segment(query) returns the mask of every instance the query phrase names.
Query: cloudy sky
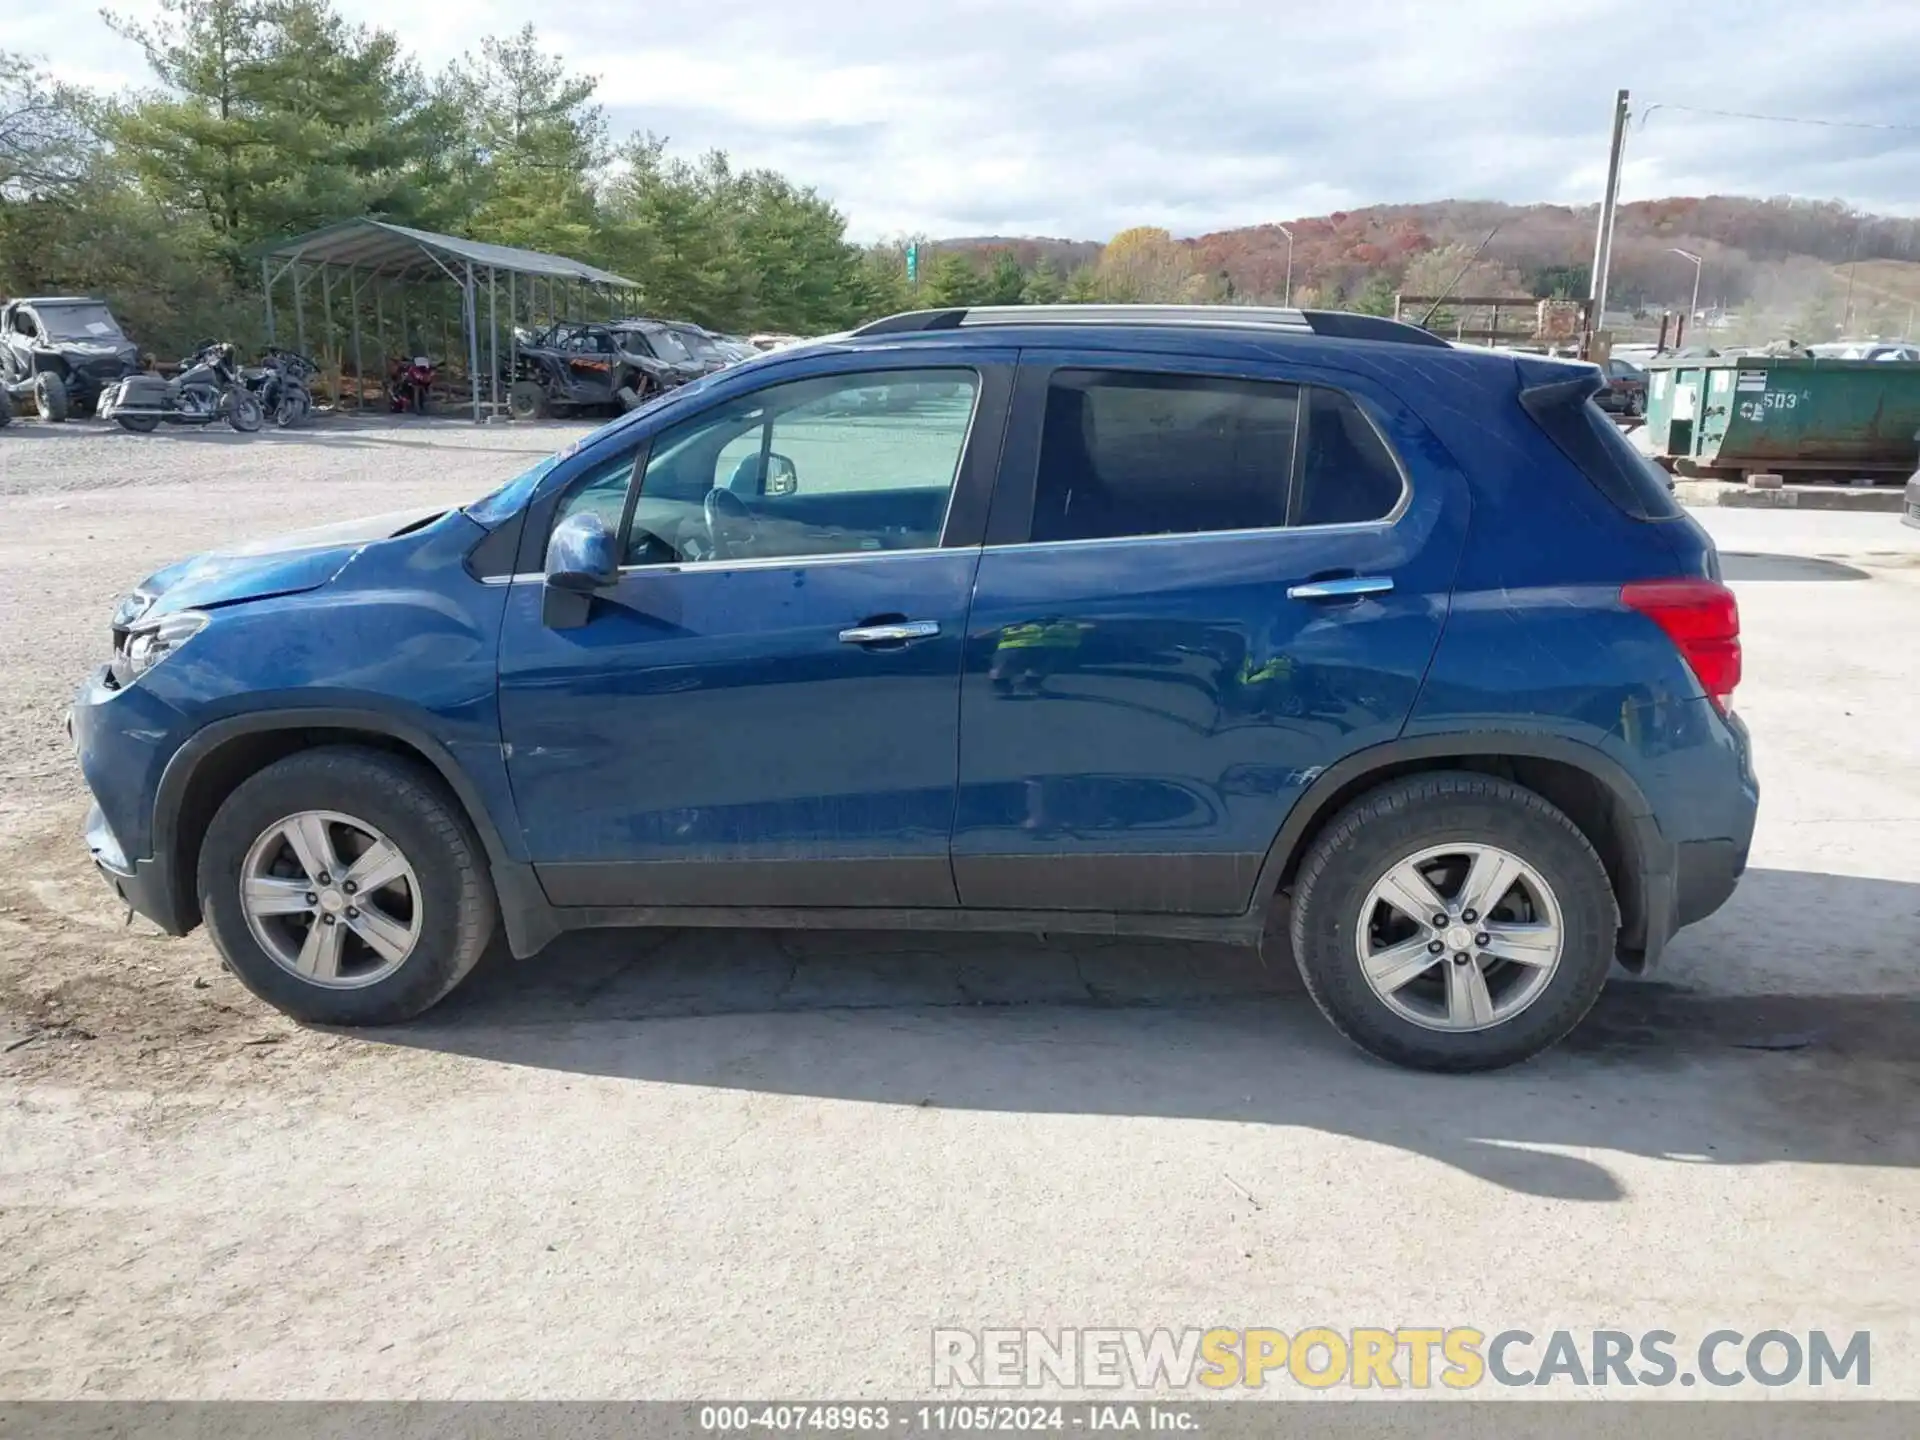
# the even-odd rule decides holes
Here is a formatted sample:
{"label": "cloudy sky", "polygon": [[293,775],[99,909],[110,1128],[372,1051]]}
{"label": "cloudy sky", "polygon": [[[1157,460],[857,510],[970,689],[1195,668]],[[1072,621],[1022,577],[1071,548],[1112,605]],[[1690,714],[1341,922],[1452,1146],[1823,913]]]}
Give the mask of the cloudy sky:
{"label": "cloudy sky", "polygon": [[[1920,2],[1898,0],[1690,0],[1685,5],[1576,3],[1572,0],[736,0],[660,4],[471,0],[457,8],[392,0],[336,0],[350,17],[391,27],[433,69],[482,35],[536,23],[546,46],[597,77],[616,133],[651,128],[685,151],[724,147],[743,165],[772,165],[836,200],[857,237],[997,233],[1102,238],[1130,224],[1152,223],[1186,234],[1373,203],[1458,197],[1591,203],[1600,196],[1612,91],[1625,85],[1647,118],[1630,132],[1624,198],[1719,192],[1835,198],[1882,213],[1920,214]],[[105,88],[144,81],[142,58],[81,0],[5,8],[0,47],[40,56],[64,77]],[[1684,112],[1681,105],[1911,128],[1847,128],[1737,121]],[[117,11],[139,18],[155,0],[119,0]]]}

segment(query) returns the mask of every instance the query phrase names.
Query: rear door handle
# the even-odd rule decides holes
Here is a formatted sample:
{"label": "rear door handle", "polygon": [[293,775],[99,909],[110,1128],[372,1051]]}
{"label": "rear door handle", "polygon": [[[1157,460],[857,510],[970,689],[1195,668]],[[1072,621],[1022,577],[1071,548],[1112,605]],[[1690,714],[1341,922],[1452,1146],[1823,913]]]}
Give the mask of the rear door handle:
{"label": "rear door handle", "polygon": [[1288,599],[1305,600],[1339,600],[1389,592],[1393,589],[1393,580],[1387,576],[1348,576],[1306,582],[1290,586],[1286,593]]}
{"label": "rear door handle", "polygon": [[841,630],[838,636],[840,643],[851,644],[898,643],[938,636],[940,629],[939,623],[922,619],[896,622],[862,625]]}

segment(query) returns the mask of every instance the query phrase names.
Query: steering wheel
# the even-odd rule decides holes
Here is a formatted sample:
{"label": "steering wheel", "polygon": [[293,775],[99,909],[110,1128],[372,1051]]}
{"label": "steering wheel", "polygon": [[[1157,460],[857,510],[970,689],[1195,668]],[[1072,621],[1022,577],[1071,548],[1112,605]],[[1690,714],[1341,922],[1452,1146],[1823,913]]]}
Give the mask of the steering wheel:
{"label": "steering wheel", "polygon": [[758,537],[753,513],[739,495],[730,489],[716,487],[707,491],[703,501],[703,519],[709,543],[716,558],[732,558]]}

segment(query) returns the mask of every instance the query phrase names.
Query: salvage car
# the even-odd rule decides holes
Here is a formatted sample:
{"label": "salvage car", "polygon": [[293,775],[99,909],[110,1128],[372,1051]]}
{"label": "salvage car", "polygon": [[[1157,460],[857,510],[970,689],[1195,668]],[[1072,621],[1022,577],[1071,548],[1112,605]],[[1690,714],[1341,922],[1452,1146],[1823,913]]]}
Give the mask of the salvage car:
{"label": "salvage car", "polygon": [[1604,368],[1605,383],[1595,397],[1595,403],[1606,413],[1628,419],[1644,417],[1646,411],[1647,389],[1647,372],[1637,365],[1616,356],[1609,359]]}
{"label": "salvage car", "polygon": [[[1759,800],[1748,736],[1732,700],[1742,672],[1739,614],[1711,539],[1595,404],[1597,367],[1465,347],[1382,317],[1249,307],[1067,306],[920,311],[742,364],[662,395],[462,508],[379,517],[202,556],[157,572],[117,605],[110,652],[78,692],[70,728],[93,806],[86,840],[113,893],[172,935],[204,923],[233,973],[259,997],[303,1022],[363,1026],[417,1016],[463,981],[497,932],[524,958],[569,929],[615,925],[1075,931],[1257,944],[1283,924],[1310,996],[1343,1035],[1388,1061],[1446,1072],[1505,1066],[1553,1045],[1588,1013],[1613,967],[1652,971],[1675,931],[1722,906],[1745,868]],[[899,391],[880,423],[848,397]]]}
{"label": "salvage car", "polygon": [[516,355],[509,383],[509,407],[514,418],[524,420],[591,412],[613,412],[630,409],[649,398],[700,377],[712,368],[695,357],[678,336],[658,320],[636,319],[608,323],[560,322],[540,330],[516,334]]}
{"label": "salvage car", "polygon": [[701,327],[687,322],[670,322],[661,322],[702,366],[704,374],[723,369],[745,357],[732,350],[724,340]]}
{"label": "salvage car", "polygon": [[104,387],[140,372],[139,355],[103,300],[69,296],[14,299],[0,308],[0,372],[12,397],[32,403],[44,420],[59,421],[70,415],[91,415]]}

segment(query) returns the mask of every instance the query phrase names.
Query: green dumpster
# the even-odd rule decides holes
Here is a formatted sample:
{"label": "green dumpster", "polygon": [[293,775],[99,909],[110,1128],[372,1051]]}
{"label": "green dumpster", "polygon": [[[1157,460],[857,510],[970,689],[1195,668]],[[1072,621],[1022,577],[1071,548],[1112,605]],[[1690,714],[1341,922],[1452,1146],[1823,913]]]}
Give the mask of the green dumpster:
{"label": "green dumpster", "polygon": [[1791,480],[1875,478],[1903,479],[1916,469],[1920,443],[1920,363],[1747,356],[1702,359],[1681,357],[1656,359],[1648,365],[1647,430],[1654,458],[1678,474],[1737,480],[1753,472],[1776,472]]}

